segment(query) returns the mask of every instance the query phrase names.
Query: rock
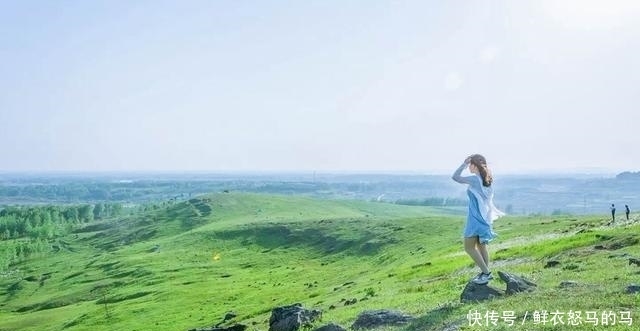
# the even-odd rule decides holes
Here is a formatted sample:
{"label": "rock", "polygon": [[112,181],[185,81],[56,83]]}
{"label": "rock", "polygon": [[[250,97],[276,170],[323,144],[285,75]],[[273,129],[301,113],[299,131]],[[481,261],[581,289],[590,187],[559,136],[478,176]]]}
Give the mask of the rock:
{"label": "rock", "polygon": [[370,329],[382,326],[395,325],[402,325],[410,323],[414,318],[411,316],[398,311],[386,310],[375,310],[365,311],[359,314],[356,320],[351,327],[353,330],[364,329]]}
{"label": "rock", "polygon": [[223,322],[225,322],[234,318],[238,316],[237,315],[235,312],[229,312],[227,313],[226,313],[224,317]]}
{"label": "rock", "polygon": [[315,331],[345,331],[347,330],[339,325],[333,323],[329,323],[329,324],[322,326],[314,330]]}
{"label": "rock", "polygon": [[629,265],[636,264],[634,265],[640,266],[640,259],[634,258],[629,258]]}
{"label": "rock", "polygon": [[216,326],[209,328],[193,329],[188,330],[190,331],[245,331],[247,327],[246,325],[240,324],[236,324],[228,327],[220,327]]}
{"label": "rock", "polygon": [[629,285],[626,289],[626,293],[632,294],[635,293],[640,293],[640,285],[631,284],[633,285]]}
{"label": "rock", "polygon": [[234,318],[238,316],[237,315],[235,312],[230,312],[226,313],[222,321],[215,326],[218,327],[228,321],[229,321]]}
{"label": "rock", "polygon": [[313,322],[321,318],[322,312],[319,310],[308,310],[302,307],[301,303],[297,303],[289,306],[278,307],[272,310],[272,314],[269,321],[269,331],[296,331],[304,326],[308,326]]}
{"label": "rock", "polygon": [[560,265],[560,262],[555,260],[552,260],[548,261],[544,267],[545,268],[550,268]]}
{"label": "rock", "polygon": [[537,286],[536,284],[529,281],[520,277],[508,273],[502,272],[498,272],[500,277],[507,285],[506,294],[512,294],[520,292],[526,292],[533,291]]}
{"label": "rock", "polygon": [[471,302],[482,301],[505,295],[502,291],[487,285],[479,285],[474,283],[470,280],[465,287],[460,297],[461,302]]}

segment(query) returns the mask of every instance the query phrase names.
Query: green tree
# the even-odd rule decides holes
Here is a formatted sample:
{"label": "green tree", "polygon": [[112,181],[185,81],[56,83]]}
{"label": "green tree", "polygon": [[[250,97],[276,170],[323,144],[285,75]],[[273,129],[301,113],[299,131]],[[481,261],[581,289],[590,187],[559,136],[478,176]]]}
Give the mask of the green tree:
{"label": "green tree", "polygon": [[104,205],[105,213],[105,217],[109,217],[116,216],[120,215],[120,214],[122,210],[122,205],[115,203],[107,203]]}
{"label": "green tree", "polygon": [[44,210],[42,216],[42,224],[50,223],[52,221],[52,217],[51,212],[50,210]]}
{"label": "green tree", "polygon": [[91,205],[84,205],[78,208],[78,215],[80,221],[87,222],[93,221],[94,217],[94,207]]}
{"label": "green tree", "polygon": [[35,231],[34,230],[34,226],[32,226],[31,222],[27,221],[25,221],[25,226],[24,233],[22,233],[26,236],[33,237],[37,237],[37,235]]}
{"label": "green tree", "polygon": [[101,219],[103,216],[104,206],[102,203],[98,203],[96,204],[95,205],[93,210],[94,218],[95,219]]}
{"label": "green tree", "polygon": [[76,222],[78,221],[78,217],[79,215],[77,207],[69,207],[63,212],[64,218],[68,221]]}

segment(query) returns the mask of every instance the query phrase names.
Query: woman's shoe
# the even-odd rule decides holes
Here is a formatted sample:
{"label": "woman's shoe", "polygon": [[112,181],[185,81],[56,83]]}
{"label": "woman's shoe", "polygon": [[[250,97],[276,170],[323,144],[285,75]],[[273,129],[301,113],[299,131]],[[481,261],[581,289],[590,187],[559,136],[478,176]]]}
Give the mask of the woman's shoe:
{"label": "woman's shoe", "polygon": [[491,272],[487,273],[489,274],[481,273],[475,277],[472,281],[474,283],[480,285],[484,285],[488,283],[491,279],[493,279]]}

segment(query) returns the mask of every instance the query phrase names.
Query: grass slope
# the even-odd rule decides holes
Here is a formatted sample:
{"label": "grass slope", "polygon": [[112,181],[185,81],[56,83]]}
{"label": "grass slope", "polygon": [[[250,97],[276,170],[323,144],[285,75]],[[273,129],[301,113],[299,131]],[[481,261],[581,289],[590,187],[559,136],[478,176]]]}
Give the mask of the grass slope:
{"label": "grass slope", "polygon": [[[494,269],[512,272],[540,284],[537,291],[476,304],[459,304],[460,292],[476,271],[462,250],[461,231],[464,221],[464,214],[429,208],[356,201],[316,200],[300,197],[249,194],[221,193],[197,198],[124,219],[95,222],[58,241],[60,250],[32,258],[0,274],[0,330],[183,330],[217,324],[228,310],[238,313],[237,320],[256,330],[267,330],[271,308],[301,302],[308,308],[323,309],[323,322],[333,321],[348,327],[362,310],[388,308],[400,310],[418,317],[406,330],[439,330],[448,325],[458,325],[463,329],[487,329],[487,325],[470,327],[466,316],[471,311],[482,313],[512,311],[519,319],[536,311],[562,312],[585,311],[632,311],[633,327],[640,325],[637,294],[624,294],[627,285],[640,283],[640,267],[628,264],[628,256],[640,257],[639,225],[606,226],[606,220],[598,217],[505,217],[495,224],[500,236],[491,247]],[[534,325],[531,319],[524,325],[507,326],[499,323],[491,329],[528,330],[558,329],[552,325]],[[584,324],[571,329],[601,330],[603,326],[592,327]],[[559,288],[561,281],[575,281],[573,288]],[[555,268],[544,268],[550,259],[560,263]],[[624,324],[605,327],[612,330],[629,329]],[[505,288],[494,279],[493,286]],[[355,298],[356,304],[344,305]]]}

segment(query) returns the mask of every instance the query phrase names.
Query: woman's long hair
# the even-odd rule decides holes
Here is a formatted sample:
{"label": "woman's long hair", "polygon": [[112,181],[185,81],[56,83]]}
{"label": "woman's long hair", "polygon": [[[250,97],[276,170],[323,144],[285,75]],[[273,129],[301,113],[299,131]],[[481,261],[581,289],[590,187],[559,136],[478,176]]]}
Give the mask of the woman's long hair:
{"label": "woman's long hair", "polygon": [[493,180],[491,172],[487,166],[487,163],[485,157],[479,154],[475,154],[470,156],[470,163],[477,167],[483,182],[483,186],[487,187],[491,186]]}

